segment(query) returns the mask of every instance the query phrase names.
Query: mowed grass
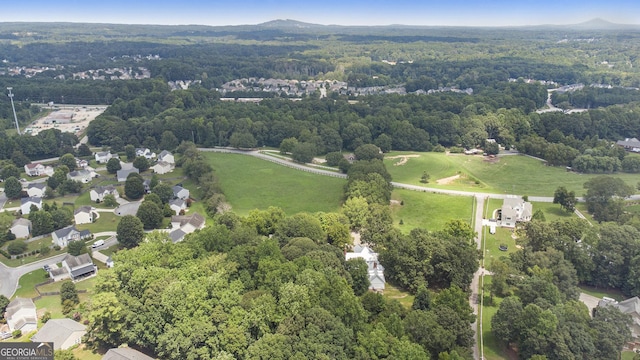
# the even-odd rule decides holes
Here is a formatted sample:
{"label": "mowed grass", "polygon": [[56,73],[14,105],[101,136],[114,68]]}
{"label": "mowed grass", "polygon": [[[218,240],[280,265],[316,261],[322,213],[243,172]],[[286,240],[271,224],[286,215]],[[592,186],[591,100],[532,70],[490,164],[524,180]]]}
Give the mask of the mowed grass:
{"label": "mowed grass", "polygon": [[415,296],[398,288],[394,286],[389,283],[386,283],[384,292],[383,296],[388,299],[394,299],[399,301],[405,308],[409,309],[412,307]]}
{"label": "mowed grass", "polygon": [[[473,198],[464,196],[453,196],[447,195],[413,191],[400,189],[395,189],[392,194],[392,199],[403,203],[403,205],[396,203],[391,205],[391,208],[394,225],[404,233],[408,233],[415,228],[423,228],[432,231],[436,231],[442,229],[447,222],[454,220],[461,220],[470,224],[471,222]],[[399,225],[401,219],[403,224]]]}
{"label": "mowed grass", "polygon": [[22,276],[19,280],[18,287],[13,297],[32,298],[37,296],[38,294],[35,289],[35,285],[45,282],[48,278],[47,273],[42,269],[38,269],[33,271]]}
{"label": "mowed grass", "polygon": [[[516,155],[499,157],[491,161],[487,158],[479,155],[471,156],[459,154],[391,152],[387,157],[410,154],[420,155],[408,159],[406,164],[399,166],[392,165],[399,160],[385,159],[385,163],[394,181],[404,183],[457,190],[537,196],[552,196],[558,186],[563,186],[571,191],[575,191],[577,196],[582,196],[585,191],[583,187],[584,183],[594,177],[602,175],[592,174],[581,174],[573,172],[567,172],[564,167],[545,166],[541,161],[529,157]],[[617,173],[610,176],[618,177],[635,188],[638,182],[638,174]],[[460,174],[461,178],[446,185],[438,185],[436,180],[450,177]],[[428,184],[420,183],[421,176],[425,171],[431,176]]]}
{"label": "mowed grass", "polygon": [[236,154],[203,153],[204,158],[208,160],[212,166],[227,200],[232,206],[232,210],[239,215],[243,216],[253,209],[265,209],[272,205],[282,208],[286,214],[290,215],[300,212],[331,212],[336,211],[340,208],[342,196],[346,180],[313,174],[289,168],[249,156]]}
{"label": "mowed grass", "polygon": [[547,222],[556,221],[567,220],[573,217],[578,217],[572,212],[567,212],[561,208],[559,204],[548,203],[538,202],[532,202],[533,211],[534,213],[539,210],[542,210],[544,215]]}

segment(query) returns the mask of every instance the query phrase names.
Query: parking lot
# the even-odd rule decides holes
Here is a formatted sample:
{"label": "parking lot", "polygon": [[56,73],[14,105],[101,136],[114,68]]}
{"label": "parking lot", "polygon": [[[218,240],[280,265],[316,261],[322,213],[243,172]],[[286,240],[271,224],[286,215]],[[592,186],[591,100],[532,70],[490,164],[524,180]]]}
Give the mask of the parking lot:
{"label": "parking lot", "polygon": [[23,130],[25,133],[29,133],[35,135],[41,131],[48,129],[55,128],[63,132],[67,132],[79,134],[84,132],[89,123],[106,110],[107,105],[54,105],[52,106],[42,106],[43,110],[49,110],[53,111],[46,116],[35,121]]}

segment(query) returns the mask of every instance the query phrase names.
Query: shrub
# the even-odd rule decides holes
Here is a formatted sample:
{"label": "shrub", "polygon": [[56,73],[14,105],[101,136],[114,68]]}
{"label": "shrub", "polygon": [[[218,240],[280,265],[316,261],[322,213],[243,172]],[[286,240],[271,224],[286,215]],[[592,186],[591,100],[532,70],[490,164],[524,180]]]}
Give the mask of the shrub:
{"label": "shrub", "polygon": [[22,331],[18,329],[16,331],[15,329],[12,333],[13,338],[18,338],[22,335]]}
{"label": "shrub", "polygon": [[57,251],[61,250],[61,247],[58,245],[54,245],[54,247],[53,247],[55,251]]}
{"label": "shrub", "polygon": [[48,311],[42,315],[41,320],[43,324],[47,322],[47,321],[51,319],[51,313]]}
{"label": "shrub", "polygon": [[453,146],[455,147],[450,147],[449,150],[450,153],[463,153],[464,151],[464,149],[460,147],[457,147]]}
{"label": "shrub", "polygon": [[17,240],[10,243],[7,248],[9,254],[14,255],[22,254],[23,252],[27,250],[27,244],[23,241],[17,241]]}
{"label": "shrub", "polygon": [[444,152],[446,151],[445,147],[440,144],[437,144],[437,145],[433,147],[432,151],[435,152]]}

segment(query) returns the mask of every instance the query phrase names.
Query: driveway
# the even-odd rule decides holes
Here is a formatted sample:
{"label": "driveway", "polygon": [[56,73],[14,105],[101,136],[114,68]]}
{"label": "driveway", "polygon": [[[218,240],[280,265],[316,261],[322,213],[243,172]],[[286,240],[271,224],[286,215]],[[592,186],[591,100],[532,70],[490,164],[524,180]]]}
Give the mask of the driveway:
{"label": "driveway", "polygon": [[136,215],[137,211],[140,206],[141,202],[139,201],[135,201],[137,202],[132,202],[122,205],[115,209],[115,214],[119,216],[132,215]]}
{"label": "driveway", "polygon": [[588,308],[589,310],[589,314],[592,315],[593,313],[593,309],[597,307],[598,303],[601,299],[597,297],[584,293],[580,293],[579,298],[579,300],[585,304]]}

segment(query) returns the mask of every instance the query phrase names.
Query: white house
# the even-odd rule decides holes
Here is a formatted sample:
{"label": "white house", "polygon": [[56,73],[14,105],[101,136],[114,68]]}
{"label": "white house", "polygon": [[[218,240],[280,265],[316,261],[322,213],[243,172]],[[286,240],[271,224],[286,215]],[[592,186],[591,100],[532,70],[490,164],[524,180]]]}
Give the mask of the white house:
{"label": "white house", "polygon": [[155,359],[151,357],[134,349],[126,347],[119,348],[112,348],[108,350],[102,358],[102,360],[151,360]]}
{"label": "white house", "polygon": [[384,269],[378,260],[378,254],[374,252],[368,246],[355,245],[353,251],[345,253],[345,260],[348,260],[356,258],[360,258],[364,259],[368,266],[368,272],[370,284],[369,289],[373,291],[377,291],[381,292],[384,291],[386,282],[384,275]]}
{"label": "white house", "polygon": [[26,197],[21,199],[21,211],[23,215],[27,215],[30,213],[31,205],[35,205],[38,209],[38,210],[42,208],[42,198],[40,197]]}
{"label": "white house", "polygon": [[154,171],[154,173],[162,175],[163,174],[172,172],[174,170],[173,165],[167,162],[163,161],[158,161],[155,165],[150,168]]}
{"label": "white house", "polygon": [[172,216],[171,219],[172,231],[168,234],[174,243],[182,240],[186,234],[188,234],[200,229],[204,228],[205,224],[205,220],[203,216],[195,212],[194,214],[186,216]]}
{"label": "white house", "polygon": [[83,337],[86,333],[86,326],[71,319],[64,318],[62,319],[51,319],[45,323],[39,331],[35,335],[31,337],[31,342],[53,342],[54,350],[65,350],[81,343]]}
{"label": "white house", "polygon": [[92,211],[95,210],[90,206],[82,206],[80,207],[74,211],[74,216],[75,224],[85,224],[94,222],[96,218],[96,214]]}
{"label": "white house", "polygon": [[95,177],[96,173],[88,170],[82,169],[83,170],[79,170],[70,172],[66,175],[67,179],[83,183],[88,183]]}
{"label": "white house", "polygon": [[10,330],[12,332],[16,330],[21,330],[24,334],[36,330],[38,321],[36,310],[36,307],[31,298],[21,298],[17,297],[8,304],[4,315]]}
{"label": "white house", "polygon": [[182,187],[183,186],[177,186],[177,185],[172,187],[174,198],[185,200],[189,199],[190,194],[189,190]]}
{"label": "white house", "polygon": [[517,222],[527,222],[531,220],[532,214],[532,204],[523,200],[522,198],[513,196],[504,199],[503,204],[500,210],[500,216],[501,226],[505,227],[514,228]]}
{"label": "white house", "polygon": [[27,188],[27,193],[29,197],[44,197],[45,190],[47,185],[43,182],[44,183],[30,183]]}
{"label": "white house", "polygon": [[24,167],[25,173],[30,176],[52,176],[54,172],[54,169],[50,166],[46,166],[42,164],[38,163],[31,163],[24,165]]}
{"label": "white house", "polygon": [[134,173],[138,173],[139,175],[139,170],[136,168],[132,168],[128,169],[122,169],[117,171],[117,181],[120,182],[125,182],[129,174]]}
{"label": "white house", "polygon": [[76,168],[80,169],[84,169],[85,168],[89,165],[89,162],[88,161],[83,159],[75,158],[76,164]]}
{"label": "white house", "polygon": [[163,150],[158,156],[158,161],[163,161],[173,165],[175,165],[175,157],[169,151]]}
{"label": "white house", "polygon": [[156,157],[156,154],[149,149],[147,148],[137,148],[135,149],[136,153],[136,157],[143,156],[148,159],[152,159]]}
{"label": "white house", "polygon": [[75,228],[75,226],[71,225],[53,232],[52,234],[53,242],[59,246],[63,248],[67,246],[69,242],[74,241],[82,240],[90,238],[92,235],[89,230],[84,230],[80,231]]}
{"label": "white house", "polygon": [[113,185],[110,185],[106,186],[98,186],[91,190],[90,193],[90,200],[98,203],[104,201],[104,197],[108,195],[113,195],[116,199],[119,198],[119,194],[116,188],[117,187],[111,186]]}
{"label": "white house", "polygon": [[32,227],[31,221],[25,218],[20,218],[13,221],[10,230],[17,238],[28,238],[30,235]]}
{"label": "white house", "polygon": [[94,155],[95,161],[100,164],[105,164],[113,157],[114,157],[111,153],[107,151],[108,152],[96,152]]}
{"label": "white house", "polygon": [[180,211],[188,209],[185,201],[181,199],[174,199],[169,201],[170,208],[174,211],[176,215],[180,215]]}

